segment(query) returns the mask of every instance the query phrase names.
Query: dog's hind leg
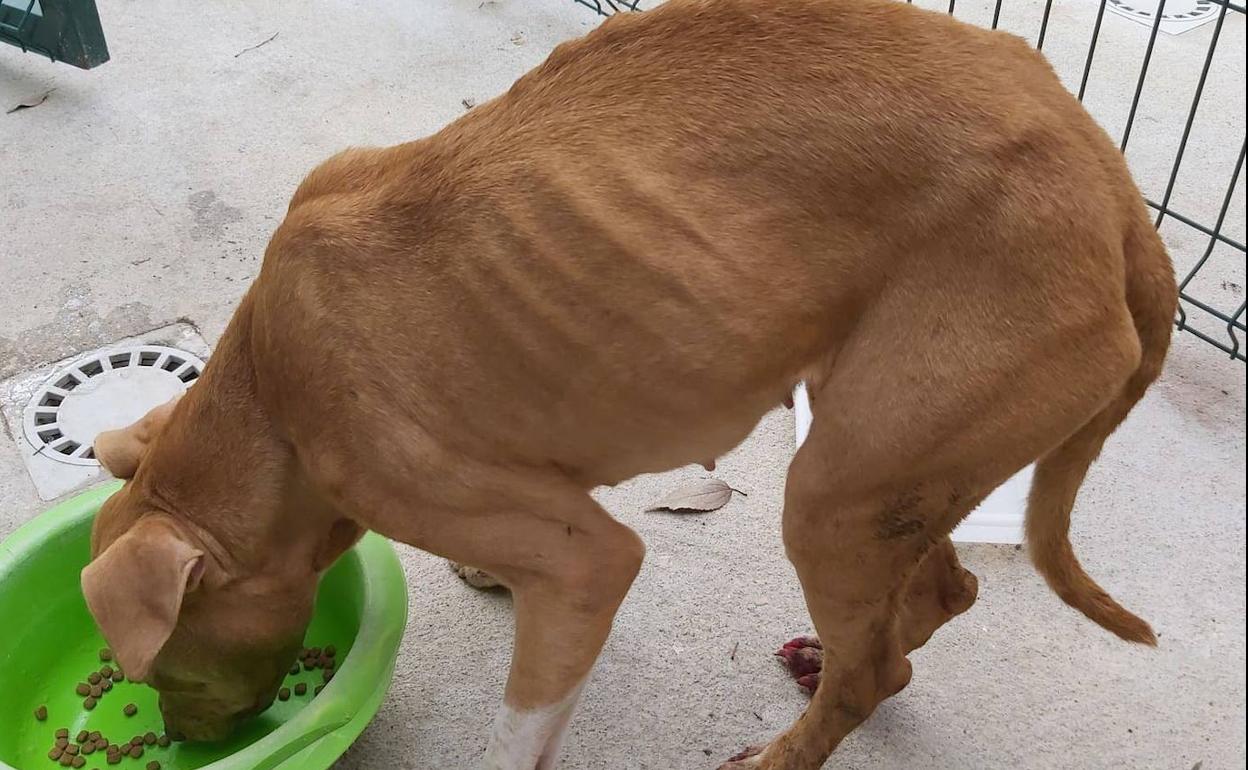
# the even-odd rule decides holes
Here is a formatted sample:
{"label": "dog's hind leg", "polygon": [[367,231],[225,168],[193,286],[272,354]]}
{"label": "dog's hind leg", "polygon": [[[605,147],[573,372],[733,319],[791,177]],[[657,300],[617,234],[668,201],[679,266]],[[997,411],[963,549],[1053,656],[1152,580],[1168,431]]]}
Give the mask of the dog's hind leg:
{"label": "dog's hind leg", "polygon": [[[1008,337],[942,307],[937,318],[913,318],[913,308],[900,305],[867,320],[843,349],[816,398],[811,432],[790,467],[783,520],[785,548],[799,575],[809,611],[824,648],[823,674],[805,716],[760,752],[728,762],[725,769],[816,770],[850,731],[868,717],[882,700],[906,687],[912,672],[905,653],[924,641],[947,615],[970,603],[972,585],[963,579],[947,539],[951,529],[993,488],[1075,432],[1117,394],[1137,363],[1139,347],[1125,310],[1112,310],[1075,346],[1063,341],[1071,333],[1054,324],[1035,337]],[[895,334],[896,318],[907,318],[914,328],[939,328],[960,347],[956,355],[937,356],[906,334]],[[912,581],[950,580],[950,591]],[[956,600],[940,608],[946,592]]]}
{"label": "dog's hind leg", "polygon": [[924,645],[937,629],[972,606],[978,594],[978,581],[974,574],[962,567],[951,539],[945,537],[930,548],[911,578],[898,617],[898,628],[903,650],[908,653]]}
{"label": "dog's hind leg", "polygon": [[[973,574],[961,566],[951,539],[947,537],[929,549],[910,579],[898,612],[898,631],[903,652],[907,654],[926,643],[933,633],[950,620],[970,608],[977,597],[978,581]],[[812,694],[816,689],[822,673],[823,650],[821,641],[817,637],[801,636],[788,641],[777,653],[802,688]]]}

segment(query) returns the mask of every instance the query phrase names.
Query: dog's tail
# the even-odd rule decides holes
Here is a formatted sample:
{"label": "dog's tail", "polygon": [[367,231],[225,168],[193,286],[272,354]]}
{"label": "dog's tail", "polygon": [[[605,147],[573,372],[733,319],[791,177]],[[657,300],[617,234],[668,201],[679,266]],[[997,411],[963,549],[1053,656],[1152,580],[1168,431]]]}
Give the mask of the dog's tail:
{"label": "dog's tail", "polygon": [[1079,488],[1091,463],[1098,456],[1105,440],[1122,421],[1159,374],[1169,345],[1178,296],[1172,266],[1161,240],[1144,215],[1124,244],[1126,269],[1126,300],[1141,347],[1140,363],[1117,397],[1078,431],[1038,461],[1026,513],[1026,534],[1033,563],[1052,589],[1066,603],[1124,640],[1155,646],[1157,640],[1149,624],[1120,605],[1085,573],[1074,553],[1068,538],[1071,512]]}

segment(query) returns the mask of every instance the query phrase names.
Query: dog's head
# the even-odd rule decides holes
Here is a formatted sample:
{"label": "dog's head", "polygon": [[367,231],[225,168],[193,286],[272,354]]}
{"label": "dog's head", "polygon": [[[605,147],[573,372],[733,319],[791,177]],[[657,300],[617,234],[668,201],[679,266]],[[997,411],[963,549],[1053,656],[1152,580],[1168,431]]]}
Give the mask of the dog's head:
{"label": "dog's head", "polygon": [[[80,575],[84,596],[120,667],[131,680],[144,682],[159,691],[161,710],[168,730],[196,741],[226,738],[239,722],[268,708],[295,658],[312,612],[317,575],[360,535],[356,529],[338,533],[336,542],[292,552],[305,539],[269,535],[272,542],[258,543],[265,530],[282,529],[272,506],[259,502],[256,510],[235,511],[216,520],[210,508],[224,495],[215,490],[195,499],[196,512],[172,509],[181,504],[174,477],[188,461],[178,444],[186,433],[168,423],[188,419],[172,402],[156,409],[128,428],[99,435],[94,449],[103,467],[127,483],[103,505],[95,521],[92,536],[92,561]],[[246,508],[246,479],[221,477],[225,467],[211,479],[203,467],[184,469],[197,489],[238,484],[240,493],[222,507]],[[233,558],[243,550],[247,558]]]}

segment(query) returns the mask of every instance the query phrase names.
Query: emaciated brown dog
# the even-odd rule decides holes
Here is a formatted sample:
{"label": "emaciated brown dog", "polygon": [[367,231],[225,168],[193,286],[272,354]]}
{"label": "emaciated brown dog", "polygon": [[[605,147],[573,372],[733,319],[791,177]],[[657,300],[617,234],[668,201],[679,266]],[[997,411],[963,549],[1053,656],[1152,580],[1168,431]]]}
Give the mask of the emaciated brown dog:
{"label": "emaciated brown dog", "polygon": [[160,689],[167,725],[194,738],[216,738],[269,703],[300,642],[320,573],[367,529],[490,572],[513,591],[516,629],[511,675],[484,763],[491,768],[552,768],[578,694],[644,556],[641,540],[593,501],[592,487],[715,457],[737,444],[802,379],[815,395],[813,429],[788,471],[782,534],[826,650],[822,681],[805,716],[761,751],[731,761],[738,768],[817,769],[847,733],[910,680],[908,653],[975,598],[974,578],[960,568],[947,535],[1001,481],[1037,461],[1026,526],[1035,564],[1062,599],[1125,640],[1153,644],[1151,628],[1107,596],[1081,569],[1066,539],[1071,508],[1090,462],[1162,368],[1177,298],[1171,265],[1118,150],[1026,42],[887,0],[674,0],[646,13],[615,17],[582,39],[563,44],[508,91],[430,137],[387,149],[353,149],[328,160],[302,182],[204,376],[181,401],[97,442],[100,461],[130,482],[100,511],[83,586],[89,604],[127,673]]}

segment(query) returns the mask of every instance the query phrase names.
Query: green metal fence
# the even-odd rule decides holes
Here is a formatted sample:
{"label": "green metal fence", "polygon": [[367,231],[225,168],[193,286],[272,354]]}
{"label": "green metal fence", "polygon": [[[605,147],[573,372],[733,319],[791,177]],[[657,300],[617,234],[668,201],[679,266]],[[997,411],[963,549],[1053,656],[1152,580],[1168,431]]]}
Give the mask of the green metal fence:
{"label": "green metal fence", "polygon": [[83,69],[89,69],[108,61],[109,55],[95,0],[0,0],[0,42],[7,43],[24,51],[47,56],[50,60],[64,62]]}

